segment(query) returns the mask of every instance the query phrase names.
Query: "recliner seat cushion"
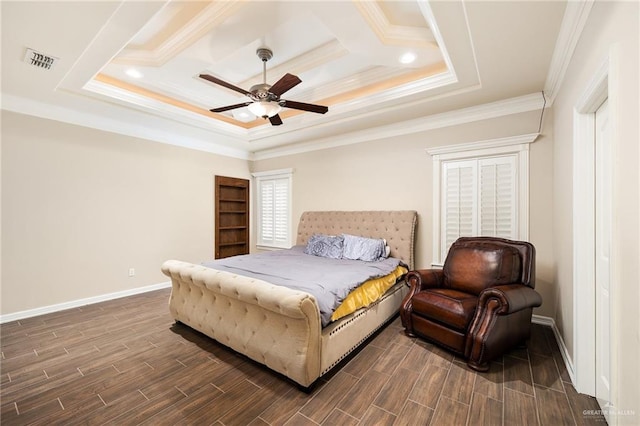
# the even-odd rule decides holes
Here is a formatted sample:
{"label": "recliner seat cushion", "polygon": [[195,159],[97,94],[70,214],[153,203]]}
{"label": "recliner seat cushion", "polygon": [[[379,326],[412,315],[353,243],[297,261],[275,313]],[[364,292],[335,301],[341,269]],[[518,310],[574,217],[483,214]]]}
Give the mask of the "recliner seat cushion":
{"label": "recliner seat cushion", "polygon": [[413,313],[446,325],[455,329],[465,332],[475,312],[478,298],[474,295],[451,289],[428,289],[415,294],[412,298]]}
{"label": "recliner seat cushion", "polygon": [[445,278],[445,287],[477,295],[483,290],[489,287],[514,283],[520,281],[521,267],[520,255],[517,249],[512,247],[490,243],[476,243],[471,247],[453,245],[447,257],[443,270]]}

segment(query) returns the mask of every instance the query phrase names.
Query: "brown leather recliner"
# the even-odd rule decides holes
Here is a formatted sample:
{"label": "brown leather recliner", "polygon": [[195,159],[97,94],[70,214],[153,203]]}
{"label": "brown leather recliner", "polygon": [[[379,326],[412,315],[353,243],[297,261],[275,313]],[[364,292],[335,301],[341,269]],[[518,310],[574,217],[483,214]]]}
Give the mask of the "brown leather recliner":
{"label": "brown leather recliner", "polygon": [[467,359],[469,368],[480,371],[488,370],[490,361],[517,346],[525,344],[530,337],[532,309],[541,305],[543,299],[535,290],[535,248],[531,243],[491,237],[462,237],[452,244],[442,269],[423,269],[409,272],[406,279],[411,288],[402,303],[400,311],[405,333],[411,337],[419,336],[445,347]]}

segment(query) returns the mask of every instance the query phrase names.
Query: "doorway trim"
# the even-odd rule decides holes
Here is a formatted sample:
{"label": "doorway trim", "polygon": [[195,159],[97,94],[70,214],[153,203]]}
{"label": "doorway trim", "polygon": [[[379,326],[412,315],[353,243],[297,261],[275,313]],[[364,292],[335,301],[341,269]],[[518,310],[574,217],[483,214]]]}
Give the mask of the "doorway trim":
{"label": "doorway trim", "polygon": [[[596,307],[595,286],[595,188],[595,113],[598,108],[610,95],[609,75],[610,71],[610,57],[608,56],[598,69],[574,106],[573,161],[573,284],[574,314],[573,353],[575,373],[575,387],[578,392],[595,395],[596,372],[595,341],[596,332],[595,311]],[[615,343],[615,335],[612,335],[612,343]]]}

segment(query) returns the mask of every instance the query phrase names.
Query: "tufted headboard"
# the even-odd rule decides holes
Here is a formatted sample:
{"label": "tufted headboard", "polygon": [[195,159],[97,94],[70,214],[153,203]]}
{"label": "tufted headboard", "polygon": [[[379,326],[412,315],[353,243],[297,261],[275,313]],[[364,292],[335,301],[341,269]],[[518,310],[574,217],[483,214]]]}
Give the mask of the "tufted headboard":
{"label": "tufted headboard", "polygon": [[371,238],[384,238],[391,250],[390,256],[398,258],[407,264],[410,269],[414,269],[414,251],[415,229],[418,214],[414,211],[309,211],[302,213],[298,227],[296,245],[305,245],[310,237],[314,234],[338,235],[343,233]]}

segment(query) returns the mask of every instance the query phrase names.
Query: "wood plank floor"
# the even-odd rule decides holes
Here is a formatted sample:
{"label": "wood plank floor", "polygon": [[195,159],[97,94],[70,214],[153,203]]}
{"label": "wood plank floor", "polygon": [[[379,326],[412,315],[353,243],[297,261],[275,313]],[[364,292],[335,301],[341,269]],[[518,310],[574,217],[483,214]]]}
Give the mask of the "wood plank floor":
{"label": "wood plank floor", "polygon": [[514,351],[493,363],[489,372],[481,374],[469,370],[462,360],[431,344],[404,336],[398,318],[377,334],[354,356],[349,358],[320,382],[310,394],[303,393],[291,382],[182,325],[173,323],[167,308],[169,293],[167,289],[13,322],[1,325],[1,425],[107,424],[122,425],[208,424],[223,425],[523,425],[606,424],[603,418],[587,414],[599,407],[593,398],[576,393],[565,370],[553,333],[549,328],[535,325],[529,348]]}

